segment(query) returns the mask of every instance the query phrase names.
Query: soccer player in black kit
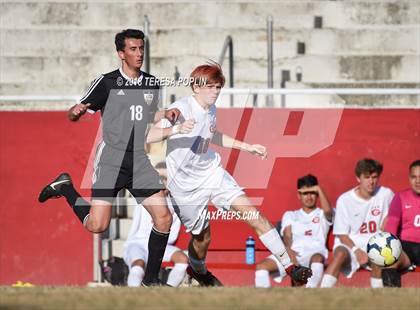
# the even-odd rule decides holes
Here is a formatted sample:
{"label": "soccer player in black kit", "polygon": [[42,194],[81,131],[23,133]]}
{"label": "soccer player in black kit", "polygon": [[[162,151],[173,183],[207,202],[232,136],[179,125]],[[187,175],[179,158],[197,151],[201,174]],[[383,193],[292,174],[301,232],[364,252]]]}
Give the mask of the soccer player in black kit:
{"label": "soccer player in black kit", "polygon": [[122,64],[121,68],[100,76],[94,80],[82,100],[68,111],[68,116],[71,121],[76,121],[88,111],[93,113],[100,110],[102,118],[102,142],[97,146],[92,183],[92,199],[90,203],[83,199],[73,186],[70,176],[66,173],[62,173],[42,190],[39,196],[39,201],[44,202],[49,199],[64,196],[76,215],[88,231],[95,233],[103,232],[108,228],[111,216],[111,209],[113,201],[122,188],[128,189],[140,205],[140,202],[151,215],[154,225],[149,240],[148,247],[149,251],[148,262],[143,281],[143,286],[158,285],[158,274],[167,242],[172,221],[172,216],[167,207],[163,191],[164,187],[156,171],[151,165],[144,148],[145,137],[148,125],[165,117],[172,121],[176,121],[180,112],[176,109],[158,111],[159,84],[156,78],[140,70],[143,62],[144,50],[144,34],[139,30],[128,29],[116,34],[115,41],[116,49]]}

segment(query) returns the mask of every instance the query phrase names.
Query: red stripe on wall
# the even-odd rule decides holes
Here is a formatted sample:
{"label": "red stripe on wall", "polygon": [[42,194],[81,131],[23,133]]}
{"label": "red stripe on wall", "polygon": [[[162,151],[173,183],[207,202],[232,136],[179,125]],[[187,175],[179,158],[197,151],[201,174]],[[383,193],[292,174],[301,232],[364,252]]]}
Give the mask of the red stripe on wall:
{"label": "red stripe on wall", "polygon": [[304,114],[304,112],[302,111],[291,111],[289,114],[288,120],[285,127],[283,135],[297,135],[299,131],[300,125],[301,125]]}

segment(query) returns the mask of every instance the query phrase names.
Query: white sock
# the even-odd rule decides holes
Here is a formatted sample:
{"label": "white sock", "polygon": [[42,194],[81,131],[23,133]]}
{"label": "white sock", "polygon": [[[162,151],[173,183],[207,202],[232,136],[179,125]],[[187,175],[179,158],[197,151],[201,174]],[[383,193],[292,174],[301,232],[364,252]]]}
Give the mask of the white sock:
{"label": "white sock", "polygon": [[140,266],[136,266],[138,265],[131,267],[129,273],[128,277],[127,282],[128,287],[139,287],[144,276],[144,269]]}
{"label": "white sock", "polygon": [[312,263],[310,267],[312,271],[312,275],[308,280],[306,287],[309,288],[317,288],[322,278],[323,273],[324,269],[324,265],[323,263],[315,262],[313,263]]}
{"label": "white sock", "polygon": [[185,276],[187,267],[188,267],[188,264],[184,263],[176,263],[173,268],[169,274],[167,282],[167,284],[173,287],[178,287],[183,280]]}
{"label": "white sock", "polygon": [[281,239],[279,234],[275,228],[274,228],[269,231],[259,236],[259,237],[261,241],[264,245],[280,262],[285,268],[289,267],[292,264],[283,242]]}
{"label": "white sock", "polygon": [[255,275],[255,287],[260,288],[268,288],[272,285],[270,283],[270,279],[269,272],[266,270],[256,270]]}
{"label": "white sock", "polygon": [[383,283],[382,278],[377,278],[371,277],[370,279],[371,287],[374,288],[383,288]]}
{"label": "white sock", "polygon": [[203,274],[207,273],[207,270],[206,265],[204,260],[199,260],[189,257],[189,262],[192,268],[195,272]]}
{"label": "white sock", "polygon": [[333,287],[336,283],[337,282],[337,278],[329,274],[324,274],[323,278],[322,279],[320,287],[323,288],[329,288]]}

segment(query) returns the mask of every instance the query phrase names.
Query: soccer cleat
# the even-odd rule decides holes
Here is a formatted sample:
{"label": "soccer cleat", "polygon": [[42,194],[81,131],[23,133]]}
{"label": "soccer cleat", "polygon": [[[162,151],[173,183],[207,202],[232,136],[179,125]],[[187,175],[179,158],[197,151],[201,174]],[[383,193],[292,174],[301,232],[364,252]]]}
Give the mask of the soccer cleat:
{"label": "soccer cleat", "polygon": [[61,197],[61,195],[60,190],[62,185],[66,184],[70,184],[72,183],[70,175],[67,173],[61,173],[56,179],[43,188],[39,196],[38,201],[42,203],[46,201],[51,198],[57,198]]}
{"label": "soccer cleat", "polygon": [[167,284],[162,282],[161,280],[157,279],[155,280],[151,282],[145,282],[144,279],[141,283],[141,286],[144,287],[160,287],[164,286],[173,287]]}
{"label": "soccer cleat", "polygon": [[312,275],[312,270],[309,268],[301,266],[292,265],[287,268],[286,269],[286,273],[290,276],[292,280],[298,284],[306,284],[308,280]]}
{"label": "soccer cleat", "polygon": [[223,286],[223,284],[210,272],[208,270],[206,274],[202,274],[195,272],[191,266],[188,266],[187,270],[187,274],[199,282],[200,286]]}
{"label": "soccer cleat", "polygon": [[381,274],[383,282],[383,286],[386,287],[401,287],[401,274],[398,270],[394,269],[382,269]]}

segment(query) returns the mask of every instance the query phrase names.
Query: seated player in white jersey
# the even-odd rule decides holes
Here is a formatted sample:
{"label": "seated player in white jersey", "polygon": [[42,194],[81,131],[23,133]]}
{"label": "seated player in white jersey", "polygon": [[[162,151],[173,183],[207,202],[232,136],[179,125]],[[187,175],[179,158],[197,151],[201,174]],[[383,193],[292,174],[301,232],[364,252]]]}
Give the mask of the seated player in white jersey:
{"label": "seated player in white jersey", "polygon": [[[210,241],[210,226],[208,214],[208,203],[211,201],[215,207],[247,214],[251,212],[258,212],[257,208],[252,205],[242,189],[231,176],[222,168],[220,155],[208,147],[210,142],[224,147],[242,150],[266,159],[267,152],[265,147],[257,144],[251,145],[234,139],[218,131],[216,124],[216,108],[215,103],[225,82],[223,74],[219,65],[215,63],[209,63],[195,68],[191,74],[193,95],[177,100],[170,108],[177,108],[181,111],[180,120],[175,126],[171,126],[170,122],[160,122],[150,130],[147,141],[153,142],[168,138],[166,163],[168,168],[168,188],[174,201],[175,210],[191,235],[188,252],[190,266],[186,271],[203,286],[221,286],[222,284],[212,273],[207,270],[205,260]],[[277,231],[260,212],[257,219],[247,219],[246,221],[256,232],[262,242],[279,261],[289,275],[298,282],[306,283],[311,274],[311,269],[293,265],[282,241]]]}
{"label": "seated player in white jersey", "polygon": [[[328,266],[321,282],[321,287],[332,287],[336,284],[340,271],[349,278],[361,267],[372,270],[371,275],[371,288],[383,287],[383,282],[381,276],[381,267],[368,263],[368,257],[366,251],[368,241],[370,237],[384,229],[384,221],[387,216],[390,204],[394,195],[391,189],[378,185],[380,176],[383,170],[383,166],[380,162],[367,158],[358,161],[355,168],[355,173],[359,184],[354,188],[342,194],[337,200],[335,217],[333,227],[333,232],[335,236],[333,251],[334,251],[334,257],[332,261]],[[393,268],[403,268],[402,266],[406,264],[404,255]]]}
{"label": "seated player in white jersey", "polygon": [[[328,199],[320,186],[316,177],[310,174],[302,177],[297,180],[298,198],[301,204],[301,208],[294,211],[288,211],[283,215],[281,228],[281,232],[285,244],[294,265],[300,265],[311,268],[312,274],[305,287],[316,288],[321,280],[324,269],[324,263],[328,256],[328,251],[326,247],[327,236],[332,223],[333,212]],[[275,279],[276,282],[281,282],[286,273],[282,265],[278,263],[274,256],[270,255],[262,261],[256,265],[255,282],[255,286],[266,288],[271,286],[270,281],[270,274],[280,274]],[[317,202],[319,196],[320,208],[317,208]]]}
{"label": "seated player in white jersey", "polygon": [[[123,257],[125,262],[130,267],[127,283],[129,287],[140,287],[144,276],[144,270],[147,263],[148,253],[148,241],[153,223],[151,216],[142,205],[134,208],[133,222],[127,240],[124,245]],[[163,262],[174,262],[174,267],[170,272],[166,284],[173,287],[178,287],[185,277],[188,264],[188,259],[182,250],[174,245],[178,237],[181,224],[179,218],[174,212],[170,199],[167,196],[167,201],[168,207],[172,214],[173,220],[168,241],[163,258]],[[166,164],[162,162],[157,164],[155,167],[164,183],[166,183]]]}

